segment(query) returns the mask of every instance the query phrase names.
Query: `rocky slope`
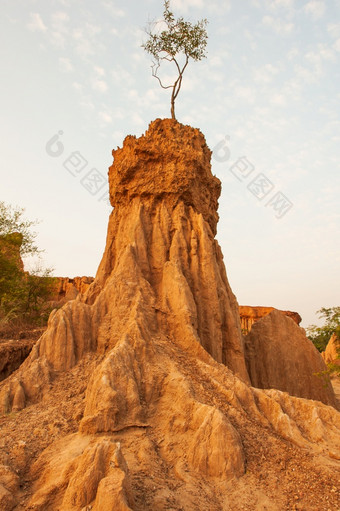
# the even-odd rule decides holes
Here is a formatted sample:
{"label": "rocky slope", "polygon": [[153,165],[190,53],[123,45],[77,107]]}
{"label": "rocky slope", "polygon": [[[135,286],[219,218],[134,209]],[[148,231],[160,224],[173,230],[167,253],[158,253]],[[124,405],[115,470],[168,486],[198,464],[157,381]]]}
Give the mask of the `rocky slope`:
{"label": "rocky slope", "polygon": [[335,509],[339,502],[340,448],[340,415],[335,409],[320,402],[297,398],[276,390],[259,390],[249,386],[237,302],[229,286],[220,249],[215,239],[220,181],[211,175],[209,150],[201,132],[168,119],[154,121],[142,138],[126,137],[123,148],[113,152],[114,161],[109,173],[111,200],[114,209],[110,217],[105,252],[94,281],[84,295],[80,294],[51,315],[48,327],[21,368],[0,385],[0,405],[7,414],[0,418],[0,508],[4,510],[95,511],[263,510],[304,509],[309,511]]}

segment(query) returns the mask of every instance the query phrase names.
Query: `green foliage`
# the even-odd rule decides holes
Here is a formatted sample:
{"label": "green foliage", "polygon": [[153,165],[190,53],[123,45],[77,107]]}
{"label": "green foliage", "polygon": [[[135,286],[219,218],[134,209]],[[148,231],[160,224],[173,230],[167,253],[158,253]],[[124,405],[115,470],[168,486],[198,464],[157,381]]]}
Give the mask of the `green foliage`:
{"label": "green foliage", "polygon": [[[337,338],[340,339],[340,307],[334,307],[330,308],[322,308],[317,312],[320,318],[324,318],[325,323],[321,328],[313,325],[307,328],[308,337],[320,352],[325,351],[328,343],[333,334],[336,334]],[[340,366],[337,364],[332,362],[327,364],[327,370],[317,374],[326,380],[331,376],[340,375]],[[336,351],[340,359],[340,349]]]}
{"label": "green foliage", "polygon": [[[151,28],[146,31],[149,37],[146,43],[142,43],[142,47],[153,57],[154,61],[152,68],[154,77],[157,78],[162,88],[167,89],[172,87],[171,104],[171,112],[172,118],[175,118],[175,99],[177,98],[182,82],[183,74],[188,64],[189,60],[199,61],[206,57],[206,48],[208,36],[206,31],[207,19],[202,19],[195,24],[185,21],[182,16],[176,20],[173,13],[170,10],[170,4],[169,0],[165,0],[163,16],[166,29],[154,34]],[[165,86],[157,75],[158,69],[162,61],[167,61],[175,64],[178,76],[172,85]],[[185,60],[180,64],[181,57]]]}
{"label": "green foliage", "polygon": [[175,58],[181,53],[194,60],[198,61],[206,57],[205,50],[207,42],[207,34],[206,30],[207,20],[204,19],[193,25],[189,22],[184,21],[183,16],[176,20],[173,14],[170,10],[170,2],[165,0],[164,5],[165,9],[163,14],[167,29],[153,35],[151,31],[147,32],[149,36],[149,40],[141,46],[158,61],[165,57]]}
{"label": "green foliage", "polygon": [[7,302],[9,296],[15,296],[19,287],[20,283],[22,279],[22,272],[13,258],[6,255],[0,250],[0,307],[3,308],[3,304]]}
{"label": "green foliage", "polygon": [[335,333],[340,339],[340,307],[334,307],[330,308],[322,308],[318,311],[319,317],[324,319],[325,323],[322,327],[318,327],[314,325],[309,326],[306,330],[309,338],[320,352],[324,351],[331,337]]}
{"label": "green foliage", "polygon": [[51,276],[51,269],[44,269],[39,265],[29,273],[24,271],[21,255],[32,255],[40,252],[34,243],[36,234],[30,232],[29,228],[37,223],[22,219],[23,209],[13,208],[0,201],[0,326],[23,322],[40,325],[45,323],[49,312],[46,302],[51,295],[56,282]]}
{"label": "green foliage", "polygon": [[20,252],[21,256],[38,253],[39,251],[34,242],[37,234],[30,231],[31,227],[37,224],[37,221],[28,221],[23,218],[24,209],[10,206],[1,201],[0,202],[0,237],[15,236],[19,239],[18,234],[22,236],[22,240],[20,242]]}

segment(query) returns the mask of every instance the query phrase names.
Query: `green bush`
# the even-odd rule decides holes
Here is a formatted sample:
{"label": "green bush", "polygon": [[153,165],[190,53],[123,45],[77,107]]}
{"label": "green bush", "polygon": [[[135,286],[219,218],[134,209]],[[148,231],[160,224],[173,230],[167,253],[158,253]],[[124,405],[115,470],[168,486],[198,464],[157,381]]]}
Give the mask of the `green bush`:
{"label": "green bush", "polygon": [[45,325],[50,309],[47,303],[55,286],[55,280],[51,275],[52,269],[43,269],[40,263],[32,272],[25,272],[22,256],[35,255],[40,253],[34,241],[37,233],[29,231],[36,222],[25,221],[22,217],[24,210],[11,207],[0,201],[0,327],[12,326],[16,324],[35,325]]}
{"label": "green bush", "polygon": [[313,343],[320,352],[324,351],[331,337],[335,333],[340,339],[340,307],[334,307],[330,308],[321,308],[317,313],[319,314],[319,318],[324,318],[325,324],[321,327],[317,327],[316,325],[312,325],[307,328],[307,336]]}

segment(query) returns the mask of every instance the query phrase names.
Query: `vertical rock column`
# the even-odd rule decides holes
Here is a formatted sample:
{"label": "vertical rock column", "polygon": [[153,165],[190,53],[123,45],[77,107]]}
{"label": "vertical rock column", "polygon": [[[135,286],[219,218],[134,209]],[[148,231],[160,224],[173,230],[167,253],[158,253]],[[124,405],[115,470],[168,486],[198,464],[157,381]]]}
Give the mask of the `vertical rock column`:
{"label": "vertical rock column", "polygon": [[151,123],[147,132],[139,138],[127,136],[122,147],[113,151],[114,161],[109,171],[110,197],[114,209],[109,222],[106,249],[96,277],[97,288],[93,287],[93,295],[89,291],[87,300],[91,301],[115,269],[128,245],[134,246],[139,268],[155,292],[162,320],[160,324],[180,341],[191,335],[218,361],[225,364],[248,382],[244,358],[244,351],[237,302],[229,286],[219,245],[215,239],[218,216],[217,212],[221,183],[211,172],[211,153],[201,132],[170,119],[157,120]]}

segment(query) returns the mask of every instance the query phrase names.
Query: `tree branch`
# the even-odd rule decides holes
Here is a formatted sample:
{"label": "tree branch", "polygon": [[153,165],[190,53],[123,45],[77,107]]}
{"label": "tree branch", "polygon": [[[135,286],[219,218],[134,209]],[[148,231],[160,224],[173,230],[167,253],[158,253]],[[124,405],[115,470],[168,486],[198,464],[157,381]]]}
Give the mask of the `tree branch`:
{"label": "tree branch", "polygon": [[152,71],[152,76],[155,77],[158,81],[160,85],[163,89],[166,89],[173,88],[173,85],[165,86],[163,84],[161,80],[157,74],[157,72],[160,66],[160,64],[153,63],[152,67],[151,65]]}

